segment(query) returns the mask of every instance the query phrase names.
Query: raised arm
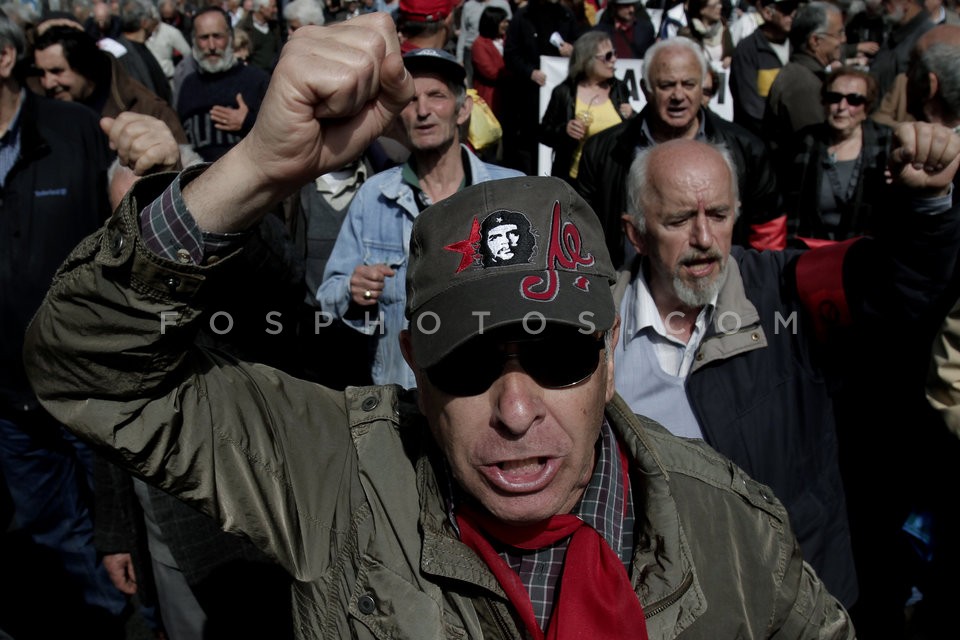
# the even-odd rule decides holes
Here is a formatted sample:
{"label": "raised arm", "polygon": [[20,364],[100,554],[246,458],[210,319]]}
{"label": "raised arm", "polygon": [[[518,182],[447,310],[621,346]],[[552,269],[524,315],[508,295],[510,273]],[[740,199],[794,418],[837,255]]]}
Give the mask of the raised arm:
{"label": "raised arm", "polygon": [[403,66],[395,27],[387,14],[374,13],[331,27],[306,27],[297,30],[283,50],[257,120],[249,135],[183,191],[184,201],[202,230],[210,232],[233,232],[249,228],[273,204],[320,174],[342,167],[357,157],[386,127],[413,95],[413,83]]}

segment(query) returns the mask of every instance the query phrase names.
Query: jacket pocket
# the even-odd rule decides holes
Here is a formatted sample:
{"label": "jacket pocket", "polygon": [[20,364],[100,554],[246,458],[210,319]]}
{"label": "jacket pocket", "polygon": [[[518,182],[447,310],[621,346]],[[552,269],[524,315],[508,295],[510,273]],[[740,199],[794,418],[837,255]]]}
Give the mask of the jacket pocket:
{"label": "jacket pocket", "polygon": [[348,610],[349,614],[354,620],[355,637],[362,638],[423,640],[421,639],[459,639],[467,637],[463,628],[444,622],[442,603],[432,598],[416,585],[370,556],[364,556],[354,591],[351,597]]}

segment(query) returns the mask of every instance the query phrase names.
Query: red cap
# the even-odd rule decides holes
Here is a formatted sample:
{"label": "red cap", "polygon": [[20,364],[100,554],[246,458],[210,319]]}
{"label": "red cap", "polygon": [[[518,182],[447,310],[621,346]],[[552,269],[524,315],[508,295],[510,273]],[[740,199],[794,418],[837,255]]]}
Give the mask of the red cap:
{"label": "red cap", "polygon": [[399,5],[399,9],[401,17],[407,20],[417,22],[427,22],[444,20],[452,11],[456,0],[400,0]]}

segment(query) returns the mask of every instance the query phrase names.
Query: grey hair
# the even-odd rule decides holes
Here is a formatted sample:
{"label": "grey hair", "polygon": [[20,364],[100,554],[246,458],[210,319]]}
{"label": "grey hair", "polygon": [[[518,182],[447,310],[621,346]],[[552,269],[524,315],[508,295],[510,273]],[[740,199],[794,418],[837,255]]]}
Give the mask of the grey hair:
{"label": "grey hair", "polygon": [[263,8],[269,6],[271,0],[253,0],[252,5],[253,10],[256,11]]}
{"label": "grey hair", "polygon": [[325,20],[322,8],[316,0],[294,0],[286,5],[283,10],[283,16],[286,21],[297,20],[303,25],[323,25]]}
{"label": "grey hair", "polygon": [[814,1],[800,7],[797,11],[793,20],[789,35],[791,47],[795,50],[808,51],[807,43],[811,35],[824,34],[828,32],[830,15],[835,13],[839,14],[840,10],[835,5],[820,1]]}
{"label": "grey hair", "polygon": [[600,45],[604,42],[611,42],[609,35],[602,31],[587,31],[574,42],[573,51],[571,55],[568,70],[567,79],[576,83],[587,77],[591,65],[594,61],[594,57]]}
{"label": "grey hair", "polygon": [[648,70],[652,65],[657,56],[667,49],[683,49],[692,53],[700,65],[702,71],[701,78],[701,85],[702,85],[709,70],[707,61],[700,46],[692,40],[683,36],[678,36],[673,38],[662,40],[649,48],[646,52],[643,61],[643,84],[648,92],[652,92],[653,88],[650,82]]}
{"label": "grey hair", "polygon": [[41,14],[30,4],[23,4],[12,1],[3,3],[0,8],[10,19],[22,28],[32,25],[38,24],[41,20]]}
{"label": "grey hair", "polygon": [[[645,197],[648,191],[650,157],[657,147],[653,146],[644,148],[638,153],[630,167],[626,182],[627,198],[627,212],[633,224],[640,233],[646,232],[646,206]],[[731,176],[731,190],[735,211],[735,218],[739,216],[739,209],[736,205],[739,200],[739,194],[738,173],[732,156],[726,145],[722,143],[705,143],[699,143],[718,153],[723,160]]]}
{"label": "grey hair", "polygon": [[157,11],[155,6],[147,0],[127,0],[120,6],[121,29],[125,32],[133,32],[139,30],[144,20],[157,18]]}
{"label": "grey hair", "polygon": [[938,94],[949,116],[955,119],[960,116],[960,66],[956,63],[960,55],[960,46],[944,42],[931,44],[919,57],[920,77],[926,87],[926,91],[929,91],[928,73],[932,73],[938,78]]}
{"label": "grey hair", "polygon": [[26,47],[26,41],[23,31],[18,24],[4,13],[0,12],[0,48],[7,47],[13,47],[16,53],[17,60],[20,61],[25,57]]}

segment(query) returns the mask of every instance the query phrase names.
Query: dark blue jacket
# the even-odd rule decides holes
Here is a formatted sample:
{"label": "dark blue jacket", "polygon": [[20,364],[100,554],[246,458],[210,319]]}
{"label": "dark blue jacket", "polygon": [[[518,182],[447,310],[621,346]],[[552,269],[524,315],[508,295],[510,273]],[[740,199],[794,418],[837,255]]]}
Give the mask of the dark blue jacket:
{"label": "dark blue jacket", "polygon": [[57,269],[73,247],[83,238],[98,229],[109,214],[106,186],[106,171],[110,156],[95,113],[80,105],[47,99],[27,92],[20,111],[21,153],[0,192],[0,315],[0,414],[8,409],[24,410],[38,406],[24,375],[21,353],[26,326],[39,306]]}

